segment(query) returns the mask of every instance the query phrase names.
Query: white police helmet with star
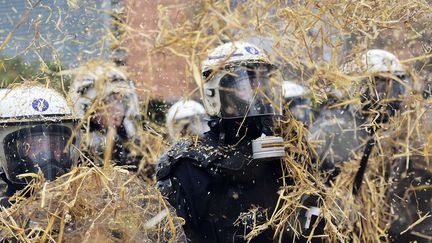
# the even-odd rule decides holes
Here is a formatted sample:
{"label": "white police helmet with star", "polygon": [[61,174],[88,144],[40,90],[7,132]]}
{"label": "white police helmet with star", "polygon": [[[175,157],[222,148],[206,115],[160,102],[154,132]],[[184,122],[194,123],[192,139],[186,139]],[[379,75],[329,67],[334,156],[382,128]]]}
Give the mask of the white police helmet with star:
{"label": "white police helmet with star", "polygon": [[134,81],[128,79],[127,75],[121,68],[117,67],[111,63],[100,61],[93,61],[95,62],[90,62],[75,70],[71,70],[68,72],[64,72],[65,74],[70,73],[75,76],[70,88],[69,94],[74,105],[74,110],[80,117],[84,117],[85,114],[91,106],[98,98],[102,100],[107,97],[113,94],[120,94],[126,106],[125,117],[123,121],[123,125],[129,138],[137,135],[138,125],[141,118],[138,96]]}
{"label": "white police helmet with star", "polygon": [[361,74],[390,73],[397,75],[406,73],[406,69],[395,55],[387,51],[380,49],[371,49],[362,54],[360,58],[355,60],[350,61],[341,66],[341,71],[347,74],[352,74],[354,73]]}
{"label": "white police helmet with star", "polygon": [[0,90],[0,101],[2,105],[0,107],[0,122],[3,123],[11,121],[20,120],[20,121],[37,119],[33,117],[42,117],[39,119],[53,119],[76,118],[73,113],[71,107],[66,100],[64,96],[55,90],[41,86],[22,86],[11,89],[4,89]]}
{"label": "white police helmet with star", "polygon": [[213,69],[216,69],[230,64],[244,62],[255,62],[270,63],[270,61],[266,54],[259,48],[255,45],[247,42],[239,41],[234,42],[229,42],[221,45],[212,50],[206,59],[202,64],[202,71],[203,73]]}
{"label": "white police helmet with star", "polygon": [[204,94],[203,102],[207,113],[211,116],[227,119],[234,119],[246,116],[260,116],[281,114],[280,104],[282,80],[276,75],[279,73],[267,56],[262,50],[253,44],[241,41],[222,44],[209,53],[209,57],[202,63],[202,73],[204,80],[203,88]]}
{"label": "white police helmet with star", "polygon": [[78,161],[80,139],[79,132],[74,130],[79,120],[75,115],[71,106],[63,95],[55,90],[36,83],[31,82],[18,85],[12,88],[4,89],[0,90],[0,142],[0,169],[6,176],[8,180],[14,183],[24,184],[29,181],[23,179],[18,175],[26,173],[37,173],[41,171],[45,179],[52,180],[68,171]]}

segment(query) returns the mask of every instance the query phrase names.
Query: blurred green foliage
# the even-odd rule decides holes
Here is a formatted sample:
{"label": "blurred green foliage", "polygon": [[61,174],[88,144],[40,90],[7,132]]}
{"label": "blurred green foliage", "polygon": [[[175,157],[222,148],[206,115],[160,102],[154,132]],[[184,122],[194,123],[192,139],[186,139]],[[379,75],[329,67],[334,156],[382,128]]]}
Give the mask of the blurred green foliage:
{"label": "blurred green foliage", "polygon": [[71,81],[71,77],[62,76],[58,75],[59,70],[60,71],[64,69],[61,65],[54,63],[41,63],[43,64],[31,63],[26,62],[21,58],[16,58],[10,59],[4,58],[0,58],[0,88],[5,88],[12,84],[19,83],[29,80],[32,81],[37,81],[41,83],[46,84],[60,91],[67,91],[70,85]]}

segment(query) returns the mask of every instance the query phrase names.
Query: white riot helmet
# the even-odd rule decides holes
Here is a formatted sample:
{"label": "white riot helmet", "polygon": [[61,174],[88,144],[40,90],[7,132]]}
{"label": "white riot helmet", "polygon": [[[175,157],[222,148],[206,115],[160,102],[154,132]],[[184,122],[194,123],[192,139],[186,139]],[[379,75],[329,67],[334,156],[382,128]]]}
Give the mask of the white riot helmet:
{"label": "white riot helmet", "polygon": [[[22,85],[9,89],[4,89],[0,90],[0,141],[0,165],[8,180],[15,184],[24,184],[27,182],[17,176],[20,174],[27,173],[37,173],[40,168],[46,180],[52,180],[68,171],[71,167],[77,163],[79,143],[80,142],[79,135],[73,133],[76,124],[78,120],[63,95],[52,89],[44,87],[38,84],[31,83]],[[68,143],[71,138],[72,144]]]}
{"label": "white riot helmet", "polygon": [[166,127],[168,128],[168,132],[172,140],[175,140],[179,138],[179,136],[186,135],[201,135],[208,131],[209,128],[205,120],[206,112],[203,106],[199,103],[195,101],[191,100],[180,100],[170,107],[167,114],[166,119]]}
{"label": "white riot helmet", "polygon": [[[389,82],[381,82],[379,81],[397,80],[392,87],[392,91],[386,91],[388,93],[395,93],[392,95],[402,95],[406,93],[406,87],[410,81],[406,70],[395,55],[384,50],[376,49],[372,49],[361,55],[360,59],[348,62],[342,66],[341,71],[350,75],[355,75],[368,76],[375,79],[374,83],[379,92],[385,92],[385,86]],[[364,83],[360,83],[360,85],[364,85]]]}
{"label": "white riot helmet", "polygon": [[136,135],[138,124],[135,123],[140,120],[139,103],[134,82],[128,79],[124,72],[112,64],[101,63],[89,64],[74,71],[75,77],[69,92],[71,98],[74,103],[74,109],[81,118],[93,104],[98,99],[102,101],[107,100],[109,103],[110,96],[119,94],[125,109],[125,116],[122,124],[126,131],[128,137],[132,137]]}
{"label": "white riot helmet", "polygon": [[275,77],[277,73],[275,68],[265,54],[259,48],[252,44],[245,42],[238,41],[223,44],[214,49],[203,63],[204,92],[204,105],[208,114],[211,116],[226,119],[256,116],[281,114],[281,80]]}
{"label": "white riot helmet", "polygon": [[352,61],[347,63],[342,66],[342,71],[349,74],[354,73],[372,74],[381,73],[391,73],[397,75],[403,75],[407,72],[403,66],[395,55],[387,51],[379,49],[370,49],[366,53],[362,54],[359,60]]}
{"label": "white riot helmet", "polygon": [[[402,108],[400,98],[407,94],[407,88],[410,84],[410,79],[406,70],[395,55],[384,50],[376,49],[372,49],[361,55],[359,59],[348,62],[342,66],[341,71],[347,74],[361,77],[360,81],[357,89],[352,89],[353,92],[359,92],[362,96],[361,101],[366,110],[377,110],[385,107],[388,114],[393,114]],[[384,120],[388,120],[388,115],[383,115]],[[382,104],[387,104],[386,106],[382,106]]]}
{"label": "white riot helmet", "polygon": [[[210,116],[217,117],[224,119],[232,119],[248,117],[267,116],[281,115],[282,111],[281,107],[282,101],[281,95],[282,85],[281,80],[276,69],[262,50],[250,43],[238,41],[223,44],[214,49],[203,63],[204,93],[204,104],[207,112]],[[253,159],[260,159],[279,158],[284,156],[285,154],[282,138],[263,133],[262,136],[252,141]],[[266,129],[268,133],[270,129]]]}

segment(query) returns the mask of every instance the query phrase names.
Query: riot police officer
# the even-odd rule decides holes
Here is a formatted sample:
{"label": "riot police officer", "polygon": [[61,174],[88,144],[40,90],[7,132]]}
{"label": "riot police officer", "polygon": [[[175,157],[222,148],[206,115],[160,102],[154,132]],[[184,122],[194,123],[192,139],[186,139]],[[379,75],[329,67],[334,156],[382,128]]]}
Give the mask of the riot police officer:
{"label": "riot police officer", "polygon": [[0,101],[2,105],[0,109],[0,160],[1,178],[7,185],[7,190],[2,194],[1,205],[7,207],[13,204],[8,199],[31,182],[32,177],[24,177],[20,174],[35,173],[42,173],[44,178],[49,181],[67,172],[71,167],[77,163],[80,138],[79,133],[74,134],[74,129],[79,119],[76,116],[63,95],[52,89],[32,83],[22,85],[9,89],[1,89],[0,94]]}
{"label": "riot police officer", "polygon": [[[211,130],[198,140],[184,140],[177,143],[161,157],[157,170],[158,187],[176,209],[178,215],[184,218],[186,222],[184,229],[191,242],[242,242],[246,241],[244,236],[249,233],[255,224],[261,224],[267,221],[275,209],[278,198],[278,191],[282,185],[282,170],[281,157],[285,156],[283,139],[275,135],[273,129],[274,120],[280,113],[282,83],[277,71],[268,58],[258,47],[246,42],[228,42],[213,50],[203,64],[204,92],[204,105],[211,120],[209,124]],[[273,232],[270,227],[252,239],[252,242],[273,242]]]}
{"label": "riot police officer", "polygon": [[[72,183],[94,182],[98,176],[93,173],[87,173],[83,181],[69,180],[66,184],[64,180],[53,181],[68,172],[71,168],[79,163],[80,131],[77,127],[80,119],[75,113],[64,96],[58,92],[37,83],[25,83],[18,86],[0,90],[0,171],[0,177],[7,185],[7,190],[2,195],[0,206],[9,207],[20,199],[37,193],[46,194],[53,200],[61,200],[46,207],[40,205],[44,200],[44,196],[36,196],[30,201],[20,205],[8,213],[8,219],[2,220],[0,234],[0,242],[20,242],[24,239],[37,239],[38,235],[29,234],[24,238],[20,232],[38,232],[47,225],[50,218],[62,215],[75,209],[83,210],[81,203],[61,207],[63,199],[69,196],[74,198],[87,197],[90,190],[97,190],[97,186],[87,185],[87,191]],[[107,196],[103,193],[94,196],[88,201],[84,198],[89,204],[86,217],[77,217],[69,215],[69,222],[56,222],[48,233],[49,237],[58,234],[65,239],[78,241],[87,238],[87,234],[97,232],[95,241],[111,239],[117,240],[130,239],[127,234],[144,235],[145,240],[169,240],[179,242],[185,242],[184,232],[176,228],[180,224],[170,206],[160,208],[159,193],[148,184],[141,185],[142,181],[118,170],[113,170],[109,173],[115,178],[110,185],[104,185],[99,188],[111,187],[113,195],[124,193],[124,189],[134,196],[139,205],[129,212],[130,206],[126,205],[120,200],[116,202],[126,207],[118,212],[124,216],[133,218],[138,224],[132,228],[125,226],[121,229],[107,226],[106,222],[98,222],[101,214],[116,214],[117,211],[104,210],[110,205],[114,205],[112,201],[106,201],[106,207],[99,203]],[[34,179],[34,174],[38,174],[51,183],[50,188],[62,187],[60,191],[52,190],[48,192],[35,190],[32,186],[27,187]],[[122,190],[117,191],[118,187],[112,184],[118,181],[122,182]],[[165,224],[169,228],[160,230],[159,223]],[[130,214],[137,212],[142,213],[139,217]],[[144,229],[140,234],[136,234],[136,229]],[[60,230],[62,226],[69,229],[64,232]],[[9,227],[10,222],[14,222],[14,227]],[[142,199],[143,194],[150,197]],[[74,179],[81,178],[73,174]],[[83,225],[92,225],[92,227],[83,227]],[[91,204],[99,202],[97,206]]]}
{"label": "riot police officer", "polygon": [[[311,126],[309,140],[311,144],[314,144],[321,161],[321,166],[323,170],[334,170],[336,166],[351,159],[358,159],[366,153],[370,153],[374,143],[372,139],[373,132],[380,127],[380,125],[388,122],[402,107],[402,98],[408,93],[409,83],[409,77],[405,69],[399,61],[396,56],[386,51],[377,49],[372,49],[361,55],[359,60],[353,60],[343,65],[341,71],[352,77],[349,93],[345,98],[350,99],[360,95],[358,104],[351,104],[323,110],[319,115],[317,119]],[[361,146],[366,140],[368,149]]]}
{"label": "riot police officer", "polygon": [[140,118],[138,99],[134,82],[128,79],[125,73],[119,68],[112,64],[101,61],[91,61],[71,72],[75,77],[70,89],[69,93],[74,105],[75,113],[89,121],[83,129],[89,132],[83,134],[83,143],[86,151],[87,149],[99,163],[103,162],[107,146],[108,136],[108,131],[111,127],[115,132],[111,158],[117,165],[128,165],[135,171],[142,157],[138,148],[140,144],[139,138]]}

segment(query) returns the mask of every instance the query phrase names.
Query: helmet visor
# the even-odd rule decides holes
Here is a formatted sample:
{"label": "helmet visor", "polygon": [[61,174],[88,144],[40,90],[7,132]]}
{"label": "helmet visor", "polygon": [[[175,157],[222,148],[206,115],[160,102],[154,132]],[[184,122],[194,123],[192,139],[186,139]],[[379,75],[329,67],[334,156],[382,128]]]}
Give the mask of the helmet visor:
{"label": "helmet visor", "polygon": [[374,81],[376,89],[376,90],[377,95],[378,93],[379,99],[398,99],[406,94],[406,86],[408,82],[403,78],[398,77],[398,79],[394,79],[390,77],[388,77],[376,76],[375,78],[374,76]]}
{"label": "helmet visor", "polygon": [[255,64],[253,65],[241,66],[225,70],[226,74],[220,79],[220,86],[221,114],[222,118],[236,118],[266,115],[281,115],[281,79],[277,79],[275,70],[269,64]]}
{"label": "helmet visor", "polygon": [[46,180],[52,180],[68,171],[73,164],[70,153],[71,149],[65,149],[72,133],[70,128],[59,125],[39,125],[29,128],[24,128],[7,135],[4,140],[4,147],[6,162],[5,167],[5,171],[9,180],[16,183],[26,183],[17,177],[19,174],[28,173],[36,173],[41,170]]}

